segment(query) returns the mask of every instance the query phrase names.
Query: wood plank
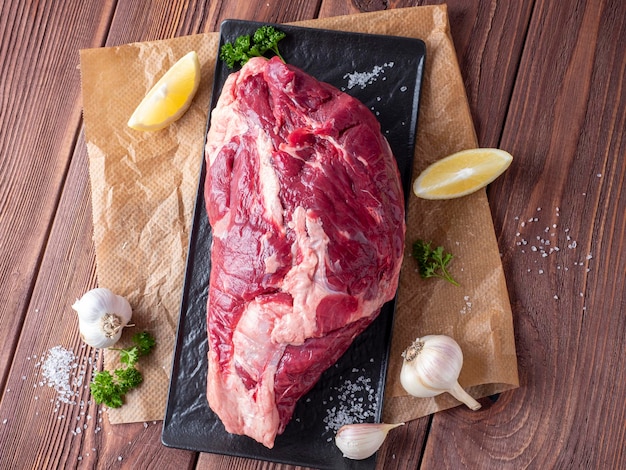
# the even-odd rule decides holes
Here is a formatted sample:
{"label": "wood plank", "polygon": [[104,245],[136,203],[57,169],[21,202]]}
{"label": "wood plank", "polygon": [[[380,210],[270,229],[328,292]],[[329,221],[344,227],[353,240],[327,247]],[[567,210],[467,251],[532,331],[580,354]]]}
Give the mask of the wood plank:
{"label": "wood plank", "polygon": [[30,4],[23,2],[3,2],[0,11],[0,76],[2,108],[0,115],[0,276],[0,296],[3,300],[0,307],[0,389],[4,389],[12,356],[18,340],[41,259],[40,254],[45,246],[58,201],[58,195],[65,179],[81,116],[79,61],[77,50],[82,47],[94,47],[102,44],[111,10],[110,1],[89,5],[79,0],[60,3],[54,2]]}
{"label": "wood plank", "polygon": [[253,2],[242,0],[213,2],[209,15],[207,20],[213,31],[218,31],[220,23],[224,20],[229,18],[277,23],[284,23],[315,18],[319,7],[320,0],[296,2],[292,0],[268,0]]}
{"label": "wood plank", "polygon": [[624,88],[626,69],[626,10],[620,1],[559,2],[536,1],[500,146],[515,155],[513,166],[489,190],[514,312],[520,371],[521,389],[503,394],[494,405],[474,414],[458,409],[434,419],[424,459],[423,467],[452,468],[626,468],[624,448],[626,413],[621,397],[626,396],[626,367],[622,358],[626,324],[624,316],[626,257],[624,250],[626,235],[625,159],[626,94]]}
{"label": "wood plank", "polygon": [[455,0],[447,2],[452,34],[479,143],[483,147],[495,147],[499,144],[520,59],[534,1],[471,1]]}

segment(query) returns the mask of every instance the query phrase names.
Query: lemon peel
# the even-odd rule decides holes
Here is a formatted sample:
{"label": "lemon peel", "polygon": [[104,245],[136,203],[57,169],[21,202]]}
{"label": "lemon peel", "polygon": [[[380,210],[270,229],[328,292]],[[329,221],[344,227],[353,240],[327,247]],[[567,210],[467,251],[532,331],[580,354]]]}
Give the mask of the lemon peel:
{"label": "lemon peel", "polygon": [[156,131],[164,128],[181,117],[188,109],[198,88],[200,81],[200,64],[196,51],[191,51],[182,57],[174,64],[166,72],[148,92],[132,114],[128,122],[128,126],[136,130],[145,131]]}
{"label": "lemon peel", "polygon": [[428,166],[415,180],[413,184],[413,191],[419,197],[425,199],[450,199],[468,195],[488,185],[503,173],[510,165],[513,159],[512,155],[503,150],[491,148],[477,148],[462,151],[452,154]]}

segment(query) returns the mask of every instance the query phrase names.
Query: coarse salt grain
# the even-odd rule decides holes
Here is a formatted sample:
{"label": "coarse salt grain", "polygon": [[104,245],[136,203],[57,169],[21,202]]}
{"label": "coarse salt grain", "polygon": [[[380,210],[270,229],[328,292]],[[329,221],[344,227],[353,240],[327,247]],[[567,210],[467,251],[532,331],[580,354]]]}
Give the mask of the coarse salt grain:
{"label": "coarse salt grain", "polygon": [[71,399],[75,394],[70,385],[70,378],[71,372],[75,365],[75,356],[73,352],[60,346],[55,346],[48,351],[41,370],[44,380],[42,383],[54,388],[58,395],[58,400],[64,403],[71,403]]}
{"label": "coarse salt grain", "polygon": [[[353,380],[347,379],[339,386],[332,388],[337,393],[328,400],[333,402],[333,406],[326,410],[326,417],[322,420],[325,424],[325,432],[332,431],[333,435],[327,439],[329,442],[333,439],[335,432],[344,425],[348,424],[365,422],[375,418],[379,398],[371,384],[372,379],[362,375]],[[356,370],[361,373],[365,370]]]}
{"label": "coarse salt grain", "polygon": [[367,85],[372,83],[377,80],[379,76],[385,72],[385,68],[390,68],[394,66],[394,62],[387,62],[381,66],[377,65],[370,71],[364,72],[360,72],[356,71],[344,75],[343,78],[348,80],[347,88],[351,89],[358,85],[363,90]]}

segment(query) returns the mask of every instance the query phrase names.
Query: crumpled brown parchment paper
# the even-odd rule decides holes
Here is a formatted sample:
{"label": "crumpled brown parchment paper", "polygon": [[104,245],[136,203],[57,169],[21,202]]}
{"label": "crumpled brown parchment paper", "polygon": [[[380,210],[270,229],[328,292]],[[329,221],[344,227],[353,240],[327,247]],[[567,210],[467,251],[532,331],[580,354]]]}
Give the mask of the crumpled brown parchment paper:
{"label": "crumpled brown parchment paper", "polygon": [[[125,407],[108,410],[111,424],[163,419],[183,282],[187,246],[202,156],[219,35],[211,33],[171,39],[80,51],[85,134],[89,163],[98,284],[128,298],[133,308],[133,331],[149,330],[157,338],[157,349],[141,365],[145,384],[127,395]],[[486,194],[480,191],[468,197],[446,201],[424,201],[410,194],[405,258],[399,288],[383,414],[386,422],[408,421],[459,404],[446,394],[428,400],[408,397],[399,384],[400,354],[416,337],[428,334],[447,334],[457,339],[466,357],[459,382],[478,398],[519,386],[511,309]],[[303,26],[420,38],[426,42],[427,57],[420,106],[414,169],[414,177],[429,164],[455,151],[478,146],[450,32],[446,5],[408,8],[299,22]],[[125,126],[129,116],[158,78],[179,58],[192,49],[198,53],[202,69],[201,86],[189,110],[179,121],[156,133],[137,132]],[[420,278],[410,254],[412,242],[418,238],[431,241],[456,255],[450,267],[461,288],[443,281]],[[117,353],[105,350],[105,369],[117,367]],[[124,332],[122,344],[128,344],[132,331]]]}

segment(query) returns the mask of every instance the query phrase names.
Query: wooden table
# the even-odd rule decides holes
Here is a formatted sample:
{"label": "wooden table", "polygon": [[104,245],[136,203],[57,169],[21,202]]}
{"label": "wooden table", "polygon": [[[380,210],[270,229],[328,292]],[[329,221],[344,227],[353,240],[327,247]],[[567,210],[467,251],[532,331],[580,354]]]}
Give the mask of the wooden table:
{"label": "wooden table", "polygon": [[[482,401],[483,409],[476,413],[460,407],[418,420],[393,432],[378,456],[378,468],[526,468],[609,469],[626,468],[626,360],[626,216],[626,5],[620,0],[508,0],[449,0],[450,23],[481,147],[501,147],[517,157],[508,172],[491,186],[488,193],[513,308],[521,388]],[[0,17],[0,395],[0,469],[45,468],[288,468],[280,465],[166,448],[160,444],[161,421],[111,426],[84,388],[64,401],[42,381],[41,356],[58,344],[74,351],[75,377],[86,381],[102,361],[95,351],[80,344],[76,325],[58,321],[74,299],[96,284],[87,157],[82,120],[78,49],[215,31],[225,17],[283,22],[431,3],[415,1],[351,0],[230,0],[153,2],[54,0],[2,2]],[[560,255],[542,258],[531,247],[543,246],[544,230],[554,231],[561,244]]]}

